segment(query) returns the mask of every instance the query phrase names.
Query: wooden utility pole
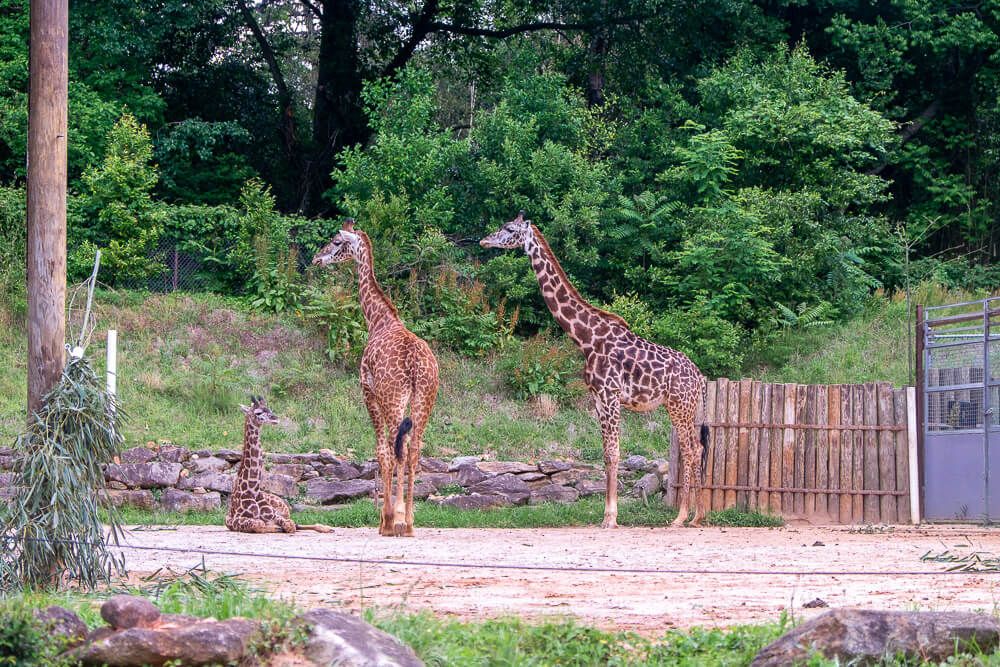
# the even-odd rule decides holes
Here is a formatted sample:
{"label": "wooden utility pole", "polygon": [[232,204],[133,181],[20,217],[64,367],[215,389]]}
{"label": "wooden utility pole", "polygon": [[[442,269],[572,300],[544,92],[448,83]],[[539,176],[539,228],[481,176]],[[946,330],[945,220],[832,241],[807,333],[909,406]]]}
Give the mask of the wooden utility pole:
{"label": "wooden utility pole", "polygon": [[27,290],[28,312],[28,415],[40,408],[42,396],[59,380],[64,364],[66,276],[67,107],[68,87],[68,0],[30,0],[29,104],[27,186]]}

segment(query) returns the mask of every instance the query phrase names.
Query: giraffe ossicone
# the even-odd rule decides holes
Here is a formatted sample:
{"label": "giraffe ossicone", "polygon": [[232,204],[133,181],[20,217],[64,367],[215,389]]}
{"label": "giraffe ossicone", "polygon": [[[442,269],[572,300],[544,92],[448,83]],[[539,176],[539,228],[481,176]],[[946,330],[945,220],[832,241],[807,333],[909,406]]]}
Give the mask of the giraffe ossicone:
{"label": "giraffe ossicone", "polygon": [[321,532],[332,532],[332,528],[321,524],[299,525],[292,521],[288,504],[278,496],[262,491],[264,469],[260,433],[263,424],[278,424],[278,419],[261,396],[251,396],[250,405],[239,405],[245,416],[243,455],[230,498],[225,525],[231,531],[252,533],[272,533],[277,532],[294,533],[297,529]]}
{"label": "giraffe ossicone", "polygon": [[702,519],[701,475],[708,444],[708,430],[704,424],[707,380],[693,362],[682,352],[650,342],[635,335],[621,317],[598,308],[586,301],[574,287],[538,228],[522,212],[479,242],[482,247],[503,249],[524,248],[536,275],[544,302],[558,323],[585,356],[584,379],[593,398],[601,428],[606,475],[606,500],[603,527],[617,527],[617,470],[620,459],[620,414],[622,408],[643,412],[651,411],[661,406],[665,408],[678,435],[681,484],[679,513],[673,524],[682,526],[687,520],[690,493],[695,495],[695,512],[690,525],[699,526]]}
{"label": "giraffe ossicone", "polygon": [[[413,514],[413,493],[424,432],[436,399],[439,381],[437,360],[428,344],[406,328],[389,298],[381,289],[374,274],[372,242],[365,232],[355,228],[354,219],[347,219],[332,240],[313,257],[312,264],[318,266],[352,261],[357,271],[360,301],[368,332],[368,340],[360,363],[360,382],[365,402],[376,434],[376,449],[383,497],[379,533],[388,536],[412,536],[414,531]],[[395,504],[391,502],[394,475],[396,482]]]}

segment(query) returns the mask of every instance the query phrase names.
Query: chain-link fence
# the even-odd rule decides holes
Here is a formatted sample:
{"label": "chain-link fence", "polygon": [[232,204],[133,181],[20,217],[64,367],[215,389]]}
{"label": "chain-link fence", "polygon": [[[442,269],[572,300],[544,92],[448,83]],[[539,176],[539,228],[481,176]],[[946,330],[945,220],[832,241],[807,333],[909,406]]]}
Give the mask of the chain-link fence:
{"label": "chain-link fence", "polygon": [[169,239],[162,239],[155,250],[147,256],[159,266],[159,270],[144,278],[125,279],[120,281],[118,286],[127,289],[138,289],[161,293],[167,293],[175,291],[226,291],[218,275],[216,263],[204,254],[191,249],[183,243]]}

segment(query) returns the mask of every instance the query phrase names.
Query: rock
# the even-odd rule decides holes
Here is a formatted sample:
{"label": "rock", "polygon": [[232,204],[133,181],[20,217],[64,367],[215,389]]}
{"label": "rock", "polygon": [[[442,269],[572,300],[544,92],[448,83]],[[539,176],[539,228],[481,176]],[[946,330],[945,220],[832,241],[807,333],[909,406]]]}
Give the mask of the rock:
{"label": "rock", "polygon": [[353,615],[326,609],[314,609],[294,619],[291,625],[307,628],[301,651],[306,658],[316,665],[346,667],[422,667],[423,664],[410,647],[403,644],[394,637],[377,629]]}
{"label": "rock", "polygon": [[506,496],[493,494],[491,495],[483,495],[474,493],[469,495],[455,495],[445,498],[439,502],[440,505],[454,507],[467,510],[479,510],[510,506],[513,504]]}
{"label": "rock", "polygon": [[317,478],[319,477],[319,473],[314,469],[310,469],[303,474],[300,481],[306,481]]}
{"label": "rock", "polygon": [[174,512],[186,512],[194,510],[201,511],[209,511],[221,507],[221,496],[217,491],[196,493],[171,488],[165,489],[160,500],[160,505],[164,510]]}
{"label": "rock", "polygon": [[577,485],[580,480],[584,479],[586,474],[584,471],[576,469],[571,469],[555,473],[550,476],[552,483],[561,485],[572,486]]}
{"label": "rock", "polygon": [[337,463],[338,460],[335,454],[332,450],[325,448],[319,450],[315,456],[319,462],[326,464],[330,464]]}
{"label": "rock", "polygon": [[448,470],[450,472],[455,472],[463,466],[470,465],[474,465],[482,460],[482,456],[474,455],[476,456],[460,456],[453,459],[450,464]]}
{"label": "rock", "polygon": [[376,488],[373,480],[354,479],[345,481],[330,481],[322,479],[315,479],[308,482],[306,488],[306,496],[309,501],[325,504],[330,504],[369,495]]}
{"label": "rock", "polygon": [[606,484],[604,481],[590,480],[582,480],[577,483],[575,487],[581,497],[584,497],[597,494],[606,494]]}
{"label": "rock", "polygon": [[218,472],[206,472],[199,474],[193,475],[181,479],[176,485],[177,488],[183,490],[191,490],[200,487],[210,490],[228,494],[232,492],[235,475]]}
{"label": "rock", "polygon": [[108,481],[110,482],[106,482],[106,488],[114,490],[124,490],[129,489],[127,485],[120,482],[112,481]]}
{"label": "rock", "polygon": [[632,490],[632,495],[645,499],[645,498],[653,496],[659,493],[661,489],[661,479],[654,471],[646,474],[635,483]]}
{"label": "rock", "polygon": [[157,458],[157,453],[150,449],[145,447],[136,447],[122,451],[119,456],[119,462],[126,464],[134,464],[147,463]]}
{"label": "rock", "polygon": [[13,470],[17,463],[17,457],[14,455],[0,455],[0,469],[5,470]]}
{"label": "rock", "polygon": [[214,455],[212,451],[207,449],[199,449],[191,451],[191,458],[201,458],[210,456]]}
{"label": "rock", "polygon": [[431,484],[435,490],[445,486],[451,485],[456,483],[455,474],[446,472],[424,472],[418,474],[417,481]]}
{"label": "rock", "polygon": [[814,608],[825,608],[829,606],[827,602],[820,598],[816,598],[811,601],[803,604],[803,608],[811,609]]}
{"label": "rock", "polygon": [[265,456],[266,460],[274,464],[293,464],[293,459],[292,455],[280,453],[267,453]]}
{"label": "rock", "polygon": [[499,461],[493,462],[481,462],[475,465],[482,472],[492,475],[501,475],[511,473],[519,473],[534,472],[538,470],[537,465],[520,462]]}
{"label": "rock", "polygon": [[647,466],[649,465],[649,461],[644,456],[638,455],[633,455],[626,458],[623,462],[624,469],[634,471],[646,470]]}
{"label": "rock", "polygon": [[457,484],[467,488],[483,480],[487,479],[488,476],[472,464],[466,464],[458,467],[455,480]]}
{"label": "rock", "polygon": [[298,486],[295,479],[287,475],[272,473],[265,473],[261,485],[264,491],[286,498],[296,497],[299,492]]}
{"label": "rock", "polygon": [[197,474],[208,472],[220,472],[229,468],[230,464],[224,459],[214,456],[211,456],[202,458],[192,459],[187,463],[186,467],[190,470]]}
{"label": "rock", "polygon": [[316,473],[312,476],[318,476],[318,473],[310,466],[302,464],[285,463],[272,466],[270,472],[274,474],[286,475],[292,478],[296,481],[302,480],[304,476],[310,473]]}
{"label": "rock", "polygon": [[375,479],[378,473],[378,462],[369,460],[361,464],[359,468],[360,472],[358,478],[368,480]]}
{"label": "rock", "polygon": [[245,619],[234,618],[223,621],[171,619],[171,623],[155,628],[136,627],[118,632],[95,632],[90,642],[72,652],[71,656],[86,665],[106,665],[110,667],[130,667],[138,665],[163,665],[167,663],[190,666],[234,664],[244,658],[252,638],[258,631],[257,623]]}
{"label": "rock", "polygon": [[11,472],[2,472],[0,475],[0,487],[5,487],[14,485],[18,474]]}
{"label": "rock", "polygon": [[539,471],[547,475],[548,475],[572,469],[572,464],[568,462],[562,461],[548,460],[539,462],[538,467]]}
{"label": "rock", "polygon": [[752,667],[788,665],[806,661],[814,650],[829,659],[838,659],[846,664],[878,664],[883,658],[903,654],[912,659],[936,662],[944,660],[956,651],[992,652],[1000,640],[1000,621],[991,616],[960,612],[897,612],[849,609],[840,609],[827,612],[795,628],[761,650],[751,663]]}
{"label": "rock", "polygon": [[574,488],[553,484],[549,484],[530,491],[529,504],[534,505],[547,502],[566,503],[574,502],[579,498],[580,494],[578,490]]}
{"label": "rock", "polygon": [[160,619],[160,612],[156,606],[144,598],[130,595],[120,594],[112,597],[103,603],[100,609],[101,616],[114,630],[120,630],[138,627],[153,627]]}
{"label": "rock", "polygon": [[525,482],[512,473],[507,473],[483,480],[471,486],[469,490],[473,493],[488,495],[492,494],[505,496],[513,504],[518,505],[526,503],[530,495],[531,490]]}
{"label": "rock", "polygon": [[425,472],[442,473],[448,472],[449,468],[449,464],[439,459],[427,457],[420,457],[419,461],[420,465],[420,470]]}
{"label": "rock", "polygon": [[161,446],[159,449],[159,459],[164,462],[182,463],[186,461],[190,458],[190,450],[178,446],[171,445],[167,446]]}
{"label": "rock", "polygon": [[74,647],[86,640],[88,633],[88,629],[85,623],[73,612],[61,607],[53,605],[41,610],[37,610],[33,612],[34,617],[50,636],[62,639],[66,648]]}
{"label": "rock", "polygon": [[336,462],[336,463],[324,465],[317,469],[321,476],[331,479],[343,481],[359,478],[361,473],[360,467],[352,463],[346,462]]}
{"label": "rock", "polygon": [[237,463],[241,461],[243,455],[242,451],[231,449],[221,449],[214,452],[214,457],[222,459],[229,463]]}
{"label": "rock", "polygon": [[518,477],[526,482],[532,482],[544,479],[544,480],[548,481],[548,475],[544,473],[537,471],[522,473],[517,474]]}
{"label": "rock", "polygon": [[178,463],[152,462],[154,463],[124,464],[108,464],[105,470],[106,479],[110,481],[118,481],[131,487],[150,488],[157,488],[177,485],[183,467]]}
{"label": "rock", "polygon": [[417,481],[414,485],[413,498],[423,500],[427,498],[432,494],[436,492],[436,488],[430,483],[421,481]]}
{"label": "rock", "polygon": [[102,502],[112,507],[119,508],[127,506],[150,510],[154,509],[155,505],[155,499],[151,490],[116,490],[110,489],[102,492],[101,497]]}

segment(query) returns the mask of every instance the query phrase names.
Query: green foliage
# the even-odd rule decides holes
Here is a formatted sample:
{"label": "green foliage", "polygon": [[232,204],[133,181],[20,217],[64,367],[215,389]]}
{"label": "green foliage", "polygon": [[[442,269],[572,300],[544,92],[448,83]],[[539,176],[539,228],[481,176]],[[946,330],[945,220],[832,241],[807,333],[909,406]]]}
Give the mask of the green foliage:
{"label": "green foliage", "polygon": [[526,340],[519,345],[511,346],[509,352],[501,361],[498,368],[510,389],[518,398],[531,398],[544,394],[561,401],[583,393],[581,379],[583,362],[579,351],[564,337],[554,340],[546,335],[540,334]]}
{"label": "green foliage", "polygon": [[27,432],[19,439],[20,463],[15,496],[5,517],[2,531],[4,546],[0,559],[0,588],[5,591],[27,588],[57,588],[71,581],[86,588],[93,588],[124,568],[122,556],[108,549],[109,541],[117,542],[121,530],[115,513],[108,515],[109,532],[106,537],[98,511],[99,493],[104,487],[103,466],[116,457],[123,440],[117,424],[124,418],[117,406],[115,397],[107,392],[85,358],[70,358],[56,386],[44,397],[41,409],[33,415]]}
{"label": "green foliage", "polygon": [[256,175],[241,152],[250,140],[250,135],[243,127],[232,121],[207,122],[197,119],[187,119],[176,124],[168,126],[158,133],[155,143],[155,158],[160,167],[160,189],[168,200],[197,204],[214,205],[236,203],[245,182]]}
{"label": "green foliage", "polygon": [[432,284],[423,289],[414,288],[411,293],[417,292],[421,294],[418,314],[410,324],[410,328],[418,335],[442,344],[458,352],[471,356],[481,355],[496,349],[507,339],[508,330],[502,320],[503,310],[491,310],[485,296],[485,287],[482,282],[462,280],[456,271],[441,266]]}
{"label": "green foliage", "polygon": [[71,241],[67,262],[67,271],[71,279],[81,279],[91,271],[96,249],[102,250],[102,279],[107,282],[142,279],[156,272],[161,267],[151,256],[159,240],[164,218],[162,210],[155,205],[151,195],[158,178],[157,168],[152,164],[152,147],[147,129],[129,114],[125,114],[108,134],[106,153],[100,166],[88,168],[82,176],[82,194],[68,201],[68,235]]}
{"label": "green foliage", "polygon": [[356,294],[336,284],[328,279],[325,284],[313,285],[307,289],[297,314],[311,325],[318,328],[326,341],[326,354],[330,361],[355,361],[360,358],[367,336],[367,331],[362,311]]}
{"label": "green foliage", "polygon": [[27,310],[26,293],[26,247],[25,192],[19,189],[0,187],[0,326],[21,328]]}
{"label": "green foliage", "polygon": [[40,622],[35,619],[34,609],[20,598],[0,600],[0,665],[9,665],[13,667],[44,667],[61,664],[68,664],[68,662],[58,660],[57,655],[62,649],[60,642],[54,641]]}
{"label": "green foliage", "polygon": [[739,373],[745,353],[745,333],[742,328],[718,315],[712,302],[702,296],[689,308],[666,312],[653,323],[653,341],[679,350],[688,354],[704,373],[710,377]]}

